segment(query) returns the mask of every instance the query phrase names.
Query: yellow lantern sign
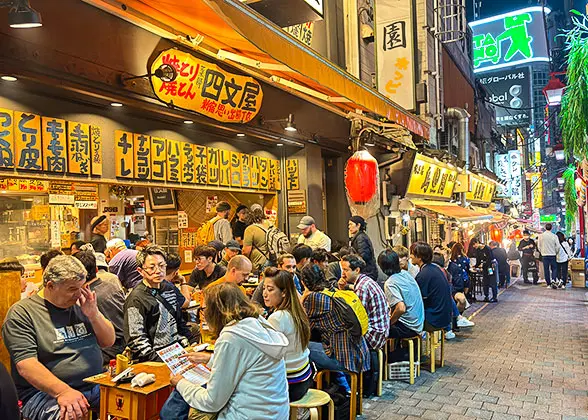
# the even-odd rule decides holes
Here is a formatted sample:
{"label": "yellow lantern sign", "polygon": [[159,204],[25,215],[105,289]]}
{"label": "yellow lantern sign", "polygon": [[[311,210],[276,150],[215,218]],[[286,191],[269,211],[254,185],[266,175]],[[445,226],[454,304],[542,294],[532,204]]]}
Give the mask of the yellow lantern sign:
{"label": "yellow lantern sign", "polygon": [[457,176],[457,171],[454,167],[421,154],[417,154],[414,161],[407,191],[407,194],[430,197],[450,198],[453,192]]}
{"label": "yellow lantern sign", "polygon": [[493,199],[496,191],[496,184],[489,179],[485,179],[477,175],[469,174],[471,181],[471,187],[470,191],[466,195],[466,200],[472,202],[486,203],[490,203]]}
{"label": "yellow lantern sign", "polygon": [[[199,59],[185,52],[175,49],[169,49],[162,52],[151,65],[151,82],[155,95],[162,101],[183,109],[196,112],[222,122],[245,123],[251,121],[260,110],[263,96],[261,85],[254,78],[232,74],[221,69],[214,64]],[[177,74],[174,80],[165,81],[154,75],[163,65],[169,65],[175,68]]]}

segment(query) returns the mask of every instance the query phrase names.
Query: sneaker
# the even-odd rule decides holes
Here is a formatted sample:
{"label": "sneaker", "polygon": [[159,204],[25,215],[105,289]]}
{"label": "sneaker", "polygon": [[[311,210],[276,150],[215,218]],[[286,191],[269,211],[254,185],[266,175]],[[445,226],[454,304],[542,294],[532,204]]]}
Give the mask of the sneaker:
{"label": "sneaker", "polygon": [[445,338],[446,340],[450,340],[455,339],[456,336],[454,332],[453,331],[449,331],[445,333]]}
{"label": "sneaker", "polygon": [[475,326],[475,323],[471,321],[464,317],[462,317],[458,319],[457,322],[458,327],[471,327]]}
{"label": "sneaker", "polygon": [[489,297],[485,297],[484,300],[484,302],[490,302],[490,301]]}
{"label": "sneaker", "polygon": [[553,283],[552,281],[550,285],[547,286],[550,287],[553,289],[558,289],[558,283],[554,281]]}
{"label": "sneaker", "polygon": [[492,303],[497,303],[498,302],[497,298],[493,298],[489,301]]}

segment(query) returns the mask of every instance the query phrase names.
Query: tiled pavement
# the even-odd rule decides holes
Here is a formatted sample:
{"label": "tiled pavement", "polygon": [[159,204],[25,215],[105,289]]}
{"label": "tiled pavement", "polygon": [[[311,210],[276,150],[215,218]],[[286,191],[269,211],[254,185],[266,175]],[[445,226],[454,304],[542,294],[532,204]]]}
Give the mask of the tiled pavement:
{"label": "tiled pavement", "polygon": [[461,330],[456,339],[446,343],[446,365],[432,374],[424,369],[414,385],[403,382],[385,382],[383,396],[364,400],[363,419],[389,420],[422,418],[459,420],[464,419],[521,420],[531,419],[544,420],[565,420],[588,419],[588,293],[588,289],[550,290],[544,286],[532,286],[516,283],[499,296],[499,304],[473,305],[465,315],[474,315],[475,327]]}

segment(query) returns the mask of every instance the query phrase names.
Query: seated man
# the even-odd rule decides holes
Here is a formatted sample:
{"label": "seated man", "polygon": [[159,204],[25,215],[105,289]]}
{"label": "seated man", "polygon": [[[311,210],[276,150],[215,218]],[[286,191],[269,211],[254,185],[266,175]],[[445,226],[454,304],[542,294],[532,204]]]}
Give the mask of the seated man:
{"label": "seated man", "polygon": [[389,277],[385,284],[384,289],[391,311],[389,338],[408,338],[422,333],[425,318],[423,301],[419,287],[415,279],[405,270],[401,269],[400,259],[397,253],[390,249],[382,251],[378,258],[378,263],[383,272]]}
{"label": "seated man", "polygon": [[310,259],[312,255],[312,249],[310,246],[302,244],[298,244],[292,247],[291,252],[294,257],[296,261],[296,273],[299,279],[301,276],[301,271],[304,266],[310,263]]}
{"label": "seated man", "polygon": [[329,253],[325,250],[322,248],[316,248],[318,249],[314,249],[311,255],[310,262],[319,266],[322,270],[326,272],[327,267],[329,263]]}
{"label": "seated man", "polygon": [[224,275],[227,270],[215,263],[214,260],[217,254],[216,250],[210,246],[197,246],[194,251],[194,259],[196,268],[192,272],[188,283],[192,288],[196,288],[203,290],[211,283],[215,281]]}
{"label": "seated man", "polygon": [[225,275],[211,283],[207,287],[226,282],[236,283],[245,294],[246,291],[242,284],[247,281],[252,271],[252,263],[248,258],[242,255],[237,255],[230,260]]}
{"label": "seated man", "polygon": [[[297,292],[302,296],[303,290],[301,282],[296,273],[297,266],[295,257],[291,254],[281,254],[277,260],[277,267],[278,269],[287,271],[293,274],[294,278],[294,282]],[[265,305],[263,297],[264,280],[261,280],[259,284],[255,290],[252,296],[252,301],[257,303],[266,309],[268,309]]]}
{"label": "seated man", "polygon": [[141,362],[148,361],[161,361],[156,351],[166,347],[176,342],[185,347],[196,341],[181,313],[181,308],[184,303],[185,299],[177,288],[165,279],[166,273],[166,254],[163,249],[155,245],[149,245],[137,254],[138,269],[143,279],[133,290],[129,295],[125,303],[124,335],[128,346],[131,350],[132,358]]}
{"label": "seated man", "polygon": [[109,271],[118,277],[123,287],[127,290],[134,288],[137,284],[141,282],[142,278],[137,269],[137,258],[138,250],[127,249],[125,242],[118,237],[107,242],[106,246],[105,257],[109,264]]}
{"label": "seated man", "polygon": [[423,300],[425,315],[424,329],[429,332],[440,330],[451,324],[453,309],[449,282],[440,267],[432,262],[433,256],[433,250],[429,244],[422,242],[416,242],[411,247],[411,256],[413,263],[419,266],[420,270],[416,278]]}
{"label": "seated man", "polygon": [[224,254],[221,260],[218,265],[225,268],[228,266],[228,262],[235,256],[241,254],[241,247],[236,240],[231,240],[226,243],[224,250]]}
{"label": "seated man", "polygon": [[336,289],[339,281],[342,277],[342,272],[340,260],[345,256],[355,253],[354,248],[347,246],[343,246],[335,255],[339,260],[332,262],[328,263],[325,275],[330,289]]}
{"label": "seated man", "polygon": [[89,407],[99,408],[99,387],[85,382],[85,378],[101,373],[103,358],[99,347],[111,347],[115,341],[115,331],[112,324],[99,311],[95,293],[84,287],[87,273],[82,264],[72,256],[57,256],[50,261],[43,275],[44,288],[32,297],[18,302],[10,308],[2,329],[3,338],[11,358],[12,373],[20,399],[23,404],[22,413],[25,418],[31,420],[80,419],[87,414]]}
{"label": "seated man", "polygon": [[191,298],[192,287],[190,287],[184,276],[179,273],[182,261],[179,255],[175,253],[168,253],[166,259],[167,268],[166,269],[166,275],[165,280],[173,284],[178,288],[185,299],[185,301],[182,307],[183,309],[189,307],[190,302]]}

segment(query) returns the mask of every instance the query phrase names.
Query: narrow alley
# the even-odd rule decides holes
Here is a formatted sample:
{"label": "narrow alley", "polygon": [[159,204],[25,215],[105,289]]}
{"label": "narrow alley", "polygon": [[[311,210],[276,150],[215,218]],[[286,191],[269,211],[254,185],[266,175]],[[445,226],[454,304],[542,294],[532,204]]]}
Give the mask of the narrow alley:
{"label": "narrow alley", "polygon": [[527,419],[557,420],[588,419],[588,294],[585,289],[551,290],[543,286],[524,285],[519,281],[501,294],[498,304],[474,305],[466,313],[476,324],[474,328],[461,330],[456,339],[447,343],[445,367],[432,374],[423,369],[414,386],[404,382],[385,382],[383,396],[364,401],[364,418],[393,420],[418,418],[459,420],[464,419],[520,420]]}

